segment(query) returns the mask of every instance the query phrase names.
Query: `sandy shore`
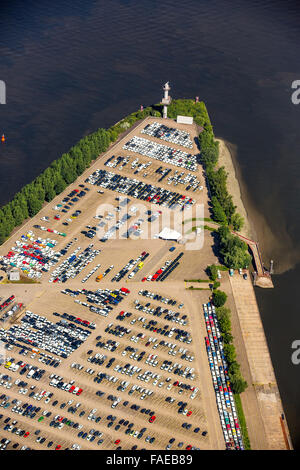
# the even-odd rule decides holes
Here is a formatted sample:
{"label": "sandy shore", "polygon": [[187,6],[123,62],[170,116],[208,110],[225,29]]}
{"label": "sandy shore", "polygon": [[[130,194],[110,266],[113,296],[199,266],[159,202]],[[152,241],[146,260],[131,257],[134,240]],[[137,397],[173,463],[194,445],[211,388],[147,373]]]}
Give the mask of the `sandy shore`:
{"label": "sandy shore", "polygon": [[228,174],[228,178],[227,183],[229,194],[232,194],[234,204],[237,206],[237,211],[244,219],[244,225],[241,231],[241,234],[249,238],[254,239],[256,238],[255,234],[255,230],[247,212],[242,198],[240,185],[237,177],[236,170],[231,152],[229,147],[225,141],[219,138],[215,139],[219,142],[219,167],[224,166]]}

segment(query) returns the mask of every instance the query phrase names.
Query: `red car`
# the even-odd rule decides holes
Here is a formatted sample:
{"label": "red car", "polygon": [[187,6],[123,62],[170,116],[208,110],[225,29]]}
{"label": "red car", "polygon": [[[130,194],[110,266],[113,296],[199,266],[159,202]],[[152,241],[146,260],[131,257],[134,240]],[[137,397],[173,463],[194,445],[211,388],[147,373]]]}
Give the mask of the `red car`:
{"label": "red car", "polygon": [[74,391],[75,387],[73,384],[69,390],[70,394],[71,393]]}
{"label": "red car", "polygon": [[77,392],[76,395],[78,396],[82,393],[83,389],[80,388]]}
{"label": "red car", "polygon": [[28,432],[27,431],[24,435],[24,438],[28,437],[30,433]]}
{"label": "red car", "polygon": [[55,449],[56,450],[57,450],[61,449],[61,445],[57,445]]}
{"label": "red car", "polygon": [[149,419],[149,423],[153,423],[155,421],[156,417],[155,415],[151,416]]}
{"label": "red car", "polygon": [[192,448],[191,444],[190,446],[189,444],[186,448],[186,450],[191,450]]}
{"label": "red car", "polygon": [[114,442],[116,445],[120,443],[120,439],[118,439]]}
{"label": "red car", "polygon": [[187,415],[185,416],[190,416],[192,413],[192,411],[188,411]]}
{"label": "red car", "polygon": [[122,287],[120,290],[122,290],[120,291],[128,294],[131,292],[126,288]]}
{"label": "red car", "polygon": [[146,277],[145,276],[142,280],[142,282],[145,282],[146,281]]}

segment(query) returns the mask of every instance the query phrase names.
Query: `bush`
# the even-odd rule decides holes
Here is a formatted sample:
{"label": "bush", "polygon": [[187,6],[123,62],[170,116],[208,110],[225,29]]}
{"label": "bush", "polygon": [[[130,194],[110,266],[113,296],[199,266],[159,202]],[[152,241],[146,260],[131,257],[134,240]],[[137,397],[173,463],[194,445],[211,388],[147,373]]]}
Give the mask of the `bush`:
{"label": "bush", "polygon": [[230,380],[233,392],[236,394],[240,394],[240,393],[244,392],[248,385],[246,381],[242,378],[240,374],[236,375],[230,376]]}
{"label": "bush", "polygon": [[238,213],[236,213],[231,216],[231,222],[232,226],[235,231],[240,231],[244,224],[244,220],[242,216]]}
{"label": "bush", "polygon": [[236,361],[236,354],[234,346],[231,344],[224,344],[224,352],[228,363],[230,364]]}
{"label": "bush", "polygon": [[208,277],[209,275],[210,280],[215,281],[217,279],[217,275],[218,269],[215,265],[212,265],[208,266],[206,272],[207,270]]}
{"label": "bush", "polygon": [[224,305],[227,299],[227,296],[225,292],[218,290],[216,290],[213,294],[213,302],[216,307],[220,307]]}
{"label": "bush", "polygon": [[220,253],[223,262],[227,267],[235,269],[248,267],[251,262],[251,257],[248,252],[248,248],[247,244],[238,237],[232,234],[231,233],[228,227],[220,226],[217,232],[219,237],[220,247]]}

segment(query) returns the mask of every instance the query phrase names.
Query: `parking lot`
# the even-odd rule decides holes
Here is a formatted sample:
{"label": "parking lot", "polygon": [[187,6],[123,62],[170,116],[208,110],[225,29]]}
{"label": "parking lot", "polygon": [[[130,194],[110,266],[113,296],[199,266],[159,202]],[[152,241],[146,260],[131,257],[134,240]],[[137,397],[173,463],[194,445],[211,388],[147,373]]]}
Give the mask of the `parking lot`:
{"label": "parking lot", "polygon": [[[1,445],[8,449],[27,447],[35,449],[78,449],[225,449],[225,443],[205,347],[206,327],[201,305],[208,302],[208,291],[191,292],[185,289],[184,279],[206,278],[205,267],[216,261],[212,251],[213,240],[209,231],[204,238],[204,246],[200,251],[186,250],[184,245],[154,237],[150,239],[142,237],[151,230],[156,236],[163,227],[163,212],[187,212],[192,219],[196,203],[204,203],[204,217],[208,216],[207,193],[201,169],[197,163],[196,128],[178,124],[179,134],[174,129],[178,125],[168,119],[166,123],[167,129],[153,126],[142,132],[146,125],[158,121],[149,117],[100,158],[76,181],[17,232],[0,248],[2,267],[15,266],[36,284],[1,283],[1,303],[13,296],[2,312],[15,308],[15,316],[3,323],[0,334],[5,346],[5,361],[0,367],[0,413]],[[134,142],[145,147],[123,148],[135,137]],[[145,144],[146,139],[156,145]]]}

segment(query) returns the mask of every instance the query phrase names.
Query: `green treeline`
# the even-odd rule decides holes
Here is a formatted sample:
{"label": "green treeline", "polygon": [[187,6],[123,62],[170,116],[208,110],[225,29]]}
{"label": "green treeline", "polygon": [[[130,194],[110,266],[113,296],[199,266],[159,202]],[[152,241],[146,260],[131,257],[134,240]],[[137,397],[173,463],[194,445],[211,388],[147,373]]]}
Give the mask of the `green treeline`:
{"label": "green treeline", "polygon": [[150,107],[143,110],[131,114],[118,123],[107,130],[100,128],[95,132],[83,138],[66,153],[65,153],[58,159],[53,161],[50,166],[31,182],[25,186],[16,194],[12,200],[0,209],[0,244],[2,244],[9,236],[14,228],[22,224],[24,220],[37,214],[41,209],[44,203],[50,201],[81,175],[99,155],[107,150],[110,144],[116,140],[120,134],[132,126],[135,122],[144,118],[150,115],[156,116],[160,116],[160,112]]}
{"label": "green treeline", "polygon": [[219,152],[219,144],[215,139],[213,129],[205,104],[201,102],[196,103],[192,100],[173,100],[168,109],[168,116],[175,119],[178,114],[182,114],[192,116],[197,124],[203,128],[203,131],[199,133],[200,158],[206,170],[207,179],[210,187],[211,195],[212,212],[213,220],[221,224],[226,224],[232,226],[234,230],[240,230],[243,225],[243,218],[238,214],[232,200],[232,196],[228,193],[227,186],[227,174],[224,167],[216,168],[218,162]]}
{"label": "green treeline", "polygon": [[[218,267],[215,265],[209,265],[206,270],[210,280],[214,282],[213,286],[212,301],[216,308],[216,314],[224,345],[224,352],[228,366],[228,374],[231,385],[231,387],[238,405],[238,415],[241,420],[241,427],[244,440],[245,449],[251,449],[247,428],[240,398],[240,395],[248,386],[241,373],[239,364],[236,359],[236,351],[233,342],[231,323],[231,312],[229,308],[225,306],[227,296],[225,292],[218,290],[220,283],[216,281],[217,277]],[[220,227],[226,234],[226,235],[239,240],[238,237],[233,237],[230,233],[228,227]]]}
{"label": "green treeline", "polygon": [[248,247],[246,243],[238,237],[232,234],[227,226],[220,226],[217,232],[218,233],[220,246],[219,247],[219,253],[221,257],[223,264],[228,267],[234,269],[244,268],[248,268],[251,262],[251,257],[248,251]]}
{"label": "green treeline", "polygon": [[[193,116],[195,122],[204,129],[199,135],[200,157],[205,170],[211,193],[212,215],[213,220],[221,224],[217,232],[219,245],[219,252],[225,266],[236,269],[249,266],[251,260],[246,244],[238,237],[231,234],[230,227],[236,230],[240,230],[243,224],[243,219],[237,212],[227,188],[227,174],[224,167],[216,168],[218,162],[219,146],[215,140],[212,126],[204,103],[195,103],[191,100],[174,100],[169,107],[168,112],[169,117],[176,118],[177,114]],[[239,418],[244,418],[241,401],[239,396],[248,386],[240,371],[240,366],[236,359],[236,355],[231,328],[230,309],[224,306],[228,297],[225,292],[218,290],[220,284],[217,280],[218,267],[213,265],[207,268],[208,275],[213,283],[212,301],[216,307],[216,313],[224,344],[224,352],[228,365],[228,374],[235,397],[238,402],[238,408]],[[245,419],[241,423],[245,449],[251,449]]]}
{"label": "green treeline", "polygon": [[231,320],[230,316],[231,314],[230,309],[224,306],[216,307],[216,314],[221,332],[224,344],[224,352],[228,365],[228,373],[232,388],[233,392],[239,394],[245,390],[247,386],[247,382],[243,378],[240,371],[240,366],[236,359],[236,353],[234,345],[232,343],[233,338],[231,331]]}
{"label": "green treeline", "polygon": [[[221,225],[217,233],[219,237],[220,247],[220,252],[223,262],[227,267],[236,269],[249,266],[251,259],[248,250],[247,244],[241,241],[239,237],[235,236],[230,233],[229,227],[237,231],[241,229],[244,221],[240,214],[236,212],[236,207],[233,203],[232,197],[229,193],[227,187],[227,174],[224,167],[216,168],[218,162],[219,150],[219,144],[215,139],[213,129],[205,104],[201,102],[196,103],[192,100],[173,100],[168,109],[168,117],[175,118],[179,114],[192,116],[197,124],[204,129],[199,135],[200,159],[205,169],[211,195],[211,199],[212,219]],[[208,226],[203,227],[213,231],[214,229]]]}

